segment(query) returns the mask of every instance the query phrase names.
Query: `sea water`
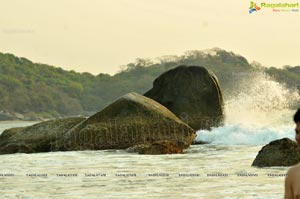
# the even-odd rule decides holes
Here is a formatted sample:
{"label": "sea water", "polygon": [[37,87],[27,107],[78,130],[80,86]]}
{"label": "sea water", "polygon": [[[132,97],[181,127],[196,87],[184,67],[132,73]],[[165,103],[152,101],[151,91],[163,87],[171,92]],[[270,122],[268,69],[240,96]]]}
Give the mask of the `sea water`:
{"label": "sea water", "polygon": [[[164,155],[140,155],[126,152],[121,150],[55,152],[31,154],[12,154],[0,156],[0,198],[9,198],[36,199],[45,198],[62,199],[75,198],[98,199],[142,198],[199,199],[276,199],[283,198],[284,190],[284,180],[288,167],[276,167],[262,168],[250,167],[260,149],[266,144],[273,140],[287,137],[293,140],[294,134],[294,125],[292,121],[292,116],[295,110],[288,109],[290,103],[299,102],[298,95],[294,92],[275,82],[262,74],[244,82],[240,82],[241,90],[231,98],[227,96],[225,107],[225,126],[214,128],[210,131],[205,130],[197,131],[197,140],[205,141],[211,143],[203,145],[193,145],[182,154]],[[11,127],[31,125],[32,123],[0,122],[0,131]]]}
{"label": "sea water", "polygon": [[[128,153],[122,150],[84,151],[39,153],[35,154],[18,154],[0,155],[0,198],[20,198],[24,199],[55,198],[84,198],[88,199],[97,198],[168,198],[192,198],[215,199],[223,198],[234,199],[247,198],[251,199],[258,198],[283,198],[284,188],[284,180],[288,167],[259,168],[251,167],[252,162],[264,143],[261,142],[257,145],[251,141],[246,144],[246,139],[241,143],[232,143],[225,141],[224,136],[233,129],[238,133],[237,129],[244,130],[239,126],[227,126],[216,129],[210,136],[203,132],[204,137],[213,143],[205,145],[193,145],[184,154],[166,155],[140,155]],[[230,140],[234,140],[234,136],[243,137],[247,135],[230,133]],[[270,140],[280,135],[268,130],[270,134]],[[263,134],[269,134],[263,129],[259,129]],[[270,141],[263,136],[266,142]],[[202,132],[198,132],[201,137]],[[221,134],[223,128],[223,136]]]}

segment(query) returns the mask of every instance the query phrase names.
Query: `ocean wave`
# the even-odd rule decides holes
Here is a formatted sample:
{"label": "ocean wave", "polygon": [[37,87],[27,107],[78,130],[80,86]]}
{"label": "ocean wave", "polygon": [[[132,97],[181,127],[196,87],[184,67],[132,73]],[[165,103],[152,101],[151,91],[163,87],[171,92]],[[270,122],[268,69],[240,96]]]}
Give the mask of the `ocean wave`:
{"label": "ocean wave", "polygon": [[294,130],[292,126],[277,126],[275,127],[250,125],[236,124],[228,124],[221,127],[213,128],[211,131],[207,130],[201,130],[197,131],[197,135],[196,140],[197,142],[202,141],[214,144],[231,145],[262,145],[267,144],[272,141],[278,139],[282,138],[287,137],[294,140]]}

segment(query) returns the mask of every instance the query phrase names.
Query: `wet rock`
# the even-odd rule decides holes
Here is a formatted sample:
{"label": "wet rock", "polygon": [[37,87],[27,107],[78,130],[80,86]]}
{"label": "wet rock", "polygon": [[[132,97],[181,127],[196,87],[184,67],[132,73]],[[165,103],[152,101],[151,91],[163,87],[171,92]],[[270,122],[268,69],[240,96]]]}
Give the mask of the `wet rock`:
{"label": "wet rock", "polygon": [[[61,141],[56,147],[56,150],[90,150],[113,149],[125,149],[132,146],[142,144],[146,144],[152,147],[154,146],[158,148],[154,143],[172,142],[182,150],[189,147],[196,135],[193,129],[179,119],[170,111],[162,105],[151,99],[135,93],[130,93],[123,96],[99,112],[77,125],[67,133]],[[170,149],[169,152],[176,152]]]}
{"label": "wet rock", "polygon": [[285,138],[277,140],[271,142],[265,146],[260,150],[253,163],[252,162],[252,166],[261,167],[282,166],[291,166],[297,164],[300,160],[300,151],[296,143],[288,138]]}
{"label": "wet rock", "polygon": [[153,83],[153,88],[144,94],[144,96],[148,97],[158,102],[173,112],[177,116],[194,129],[196,130],[203,129],[209,129],[214,126],[221,126],[224,118],[223,105],[224,104],[221,89],[216,76],[203,67],[199,66],[179,66],[166,72],[159,76]]}
{"label": "wet rock", "polygon": [[155,142],[146,144],[142,144],[136,145],[127,149],[128,152],[150,155],[167,154],[181,154],[183,153],[183,149],[176,144],[172,142],[168,141],[159,141]]}
{"label": "wet rock", "polygon": [[65,133],[75,125],[79,123],[86,118],[63,118],[65,119],[60,119],[43,122],[27,127],[15,128],[9,129],[4,131],[0,136],[0,154],[21,153],[28,153],[47,152],[52,151],[52,146],[57,140],[62,138]]}

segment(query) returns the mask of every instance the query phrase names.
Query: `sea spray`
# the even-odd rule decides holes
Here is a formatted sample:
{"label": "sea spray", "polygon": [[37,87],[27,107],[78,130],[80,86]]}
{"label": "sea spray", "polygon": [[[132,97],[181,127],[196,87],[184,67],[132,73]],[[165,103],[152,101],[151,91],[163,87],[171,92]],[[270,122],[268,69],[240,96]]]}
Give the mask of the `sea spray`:
{"label": "sea spray", "polygon": [[237,88],[232,96],[233,97],[228,97],[225,103],[225,126],[214,128],[210,131],[204,130],[197,131],[197,136],[196,141],[202,141],[214,144],[237,145],[263,145],[268,143],[271,141],[285,137],[292,139],[294,139],[294,125],[292,118],[295,110],[290,108],[299,102],[299,95],[296,90],[290,89],[283,85],[275,81],[269,76],[261,72],[253,72],[243,76],[239,82],[237,82]]}
{"label": "sea spray", "polygon": [[238,87],[235,92],[235,94],[228,98],[225,104],[225,108],[226,124],[247,124],[265,126],[269,126],[287,124],[291,124],[291,108],[295,103],[300,101],[299,99],[299,95],[296,90],[290,89],[279,83],[275,81],[269,76],[264,73],[260,72],[253,72],[245,76],[238,82]]}

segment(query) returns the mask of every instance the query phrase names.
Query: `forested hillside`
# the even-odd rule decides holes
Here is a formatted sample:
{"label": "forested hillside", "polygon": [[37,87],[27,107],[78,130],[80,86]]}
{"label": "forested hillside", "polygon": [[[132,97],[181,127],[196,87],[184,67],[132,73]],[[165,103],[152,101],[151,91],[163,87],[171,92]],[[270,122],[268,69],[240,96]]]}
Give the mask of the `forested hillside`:
{"label": "forested hillside", "polygon": [[264,72],[268,74],[278,81],[285,84],[289,87],[298,87],[300,78],[300,66],[295,67],[287,66],[281,69],[272,67],[266,68],[256,63],[251,64],[243,57],[239,55],[219,49],[213,49],[209,51],[190,51],[181,56],[165,56],[154,60],[146,59],[136,59],[136,61],[123,66],[121,71],[113,76],[99,72],[97,76],[87,73],[78,73],[74,71],[67,71],[60,68],[44,64],[34,63],[25,58],[20,58],[14,55],[0,53],[0,114],[13,115],[23,119],[29,119],[46,118],[77,115],[87,115],[100,110],[118,97],[126,93],[133,91],[142,94],[152,87],[153,80],[163,72],[179,65],[199,65],[204,66],[215,73],[219,80],[226,99],[232,92],[240,79],[245,77],[253,72],[260,71]]}

